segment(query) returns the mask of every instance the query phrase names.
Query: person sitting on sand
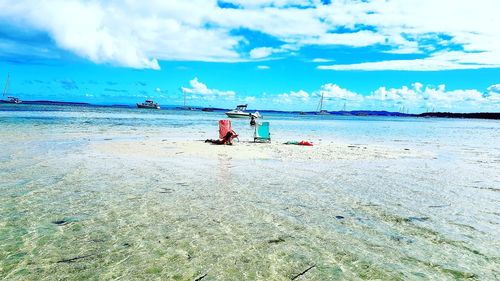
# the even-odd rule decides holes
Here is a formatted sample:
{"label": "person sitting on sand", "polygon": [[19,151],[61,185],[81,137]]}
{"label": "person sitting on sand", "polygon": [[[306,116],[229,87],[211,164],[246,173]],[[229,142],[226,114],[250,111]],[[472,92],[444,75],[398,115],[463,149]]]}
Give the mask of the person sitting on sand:
{"label": "person sitting on sand", "polygon": [[224,137],[224,138],[219,140],[218,138],[217,140],[209,139],[205,140],[205,143],[207,143],[209,142],[213,144],[222,145],[232,145],[232,141],[233,137],[235,134],[231,131],[229,131]]}

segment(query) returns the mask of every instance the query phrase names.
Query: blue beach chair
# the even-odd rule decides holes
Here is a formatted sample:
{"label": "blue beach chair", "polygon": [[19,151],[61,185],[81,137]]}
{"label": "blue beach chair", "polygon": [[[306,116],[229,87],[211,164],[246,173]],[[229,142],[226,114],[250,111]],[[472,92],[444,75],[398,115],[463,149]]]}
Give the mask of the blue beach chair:
{"label": "blue beach chair", "polygon": [[257,123],[255,127],[254,138],[254,142],[270,142],[271,140],[269,129],[269,122],[263,122],[261,123]]}

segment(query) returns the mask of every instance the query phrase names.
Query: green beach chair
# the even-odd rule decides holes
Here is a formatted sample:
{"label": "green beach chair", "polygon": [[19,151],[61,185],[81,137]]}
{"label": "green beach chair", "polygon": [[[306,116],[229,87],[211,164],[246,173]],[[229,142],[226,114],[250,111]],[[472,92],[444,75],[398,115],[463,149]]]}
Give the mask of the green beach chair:
{"label": "green beach chair", "polygon": [[271,140],[269,129],[269,122],[263,122],[261,123],[257,123],[255,127],[254,140],[254,142],[270,142]]}

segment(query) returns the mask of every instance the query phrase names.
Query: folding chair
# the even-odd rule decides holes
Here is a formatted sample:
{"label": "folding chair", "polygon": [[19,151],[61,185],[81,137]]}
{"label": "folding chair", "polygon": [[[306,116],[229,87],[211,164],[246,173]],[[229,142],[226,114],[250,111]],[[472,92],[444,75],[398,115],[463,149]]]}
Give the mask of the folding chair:
{"label": "folding chair", "polygon": [[255,127],[254,136],[254,142],[270,142],[271,140],[269,129],[269,122],[263,122],[261,123],[257,123]]}

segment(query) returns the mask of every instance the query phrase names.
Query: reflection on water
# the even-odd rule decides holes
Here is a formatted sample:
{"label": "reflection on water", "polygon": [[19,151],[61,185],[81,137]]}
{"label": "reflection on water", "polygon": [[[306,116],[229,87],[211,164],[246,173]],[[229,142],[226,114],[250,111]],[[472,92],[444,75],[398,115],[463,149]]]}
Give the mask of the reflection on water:
{"label": "reflection on water", "polygon": [[[36,107],[28,107],[30,111],[0,111],[0,191],[0,277],[9,280],[166,279],[189,280],[252,280],[411,279],[498,279],[500,259],[498,231],[500,220],[499,202],[500,126],[496,121],[463,120],[348,118],[326,120],[278,115],[270,116],[273,136],[280,140],[307,138],[314,141],[339,140],[357,144],[372,144],[427,149],[436,153],[436,159],[399,159],[318,161],[242,160],[223,154],[214,159],[200,159],[180,154],[170,158],[150,157],[138,154],[117,155],[95,150],[88,144],[126,139],[141,141],[147,138],[165,139],[166,144],[181,139],[200,139],[216,137],[216,121],[222,117],[220,113],[162,111],[158,113],[140,112],[128,109],[60,108],[56,111],[35,111]],[[234,126],[244,137],[252,135],[245,121],[235,121]]]}

